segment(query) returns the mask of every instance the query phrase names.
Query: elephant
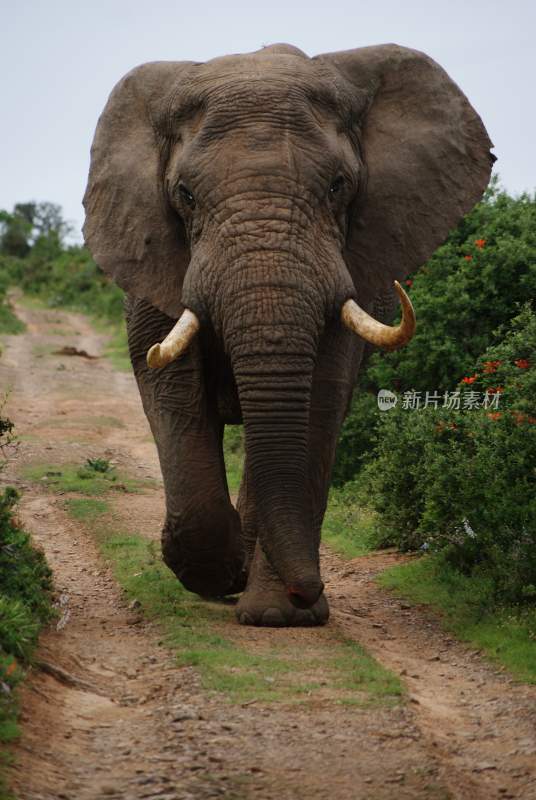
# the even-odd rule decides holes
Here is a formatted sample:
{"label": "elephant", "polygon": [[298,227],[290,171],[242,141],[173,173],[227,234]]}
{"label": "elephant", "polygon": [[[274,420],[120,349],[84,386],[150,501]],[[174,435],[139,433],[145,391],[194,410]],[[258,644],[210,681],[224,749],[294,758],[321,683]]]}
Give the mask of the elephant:
{"label": "elephant", "polygon": [[[330,615],[320,571],[319,547],[337,441],[366,349],[400,347],[410,339],[416,324],[411,303],[399,283],[426,261],[466,212],[480,199],[488,183],[494,158],[485,126],[461,90],[437,63],[421,52],[390,43],[310,57],[292,45],[275,44],[252,53],[219,57],[207,62],[165,61],[143,64],[127,74],[113,90],[97,124],[85,197],[85,240],[97,264],[125,291],[129,351],[144,410],[157,446],[167,502],[162,537],[163,560],[187,589],[209,599],[239,594],[235,612],[239,623],[264,626],[324,625]],[[236,507],[230,499],[222,443],[225,425],[245,425],[245,464]],[[400,301],[401,323],[392,325]]]}

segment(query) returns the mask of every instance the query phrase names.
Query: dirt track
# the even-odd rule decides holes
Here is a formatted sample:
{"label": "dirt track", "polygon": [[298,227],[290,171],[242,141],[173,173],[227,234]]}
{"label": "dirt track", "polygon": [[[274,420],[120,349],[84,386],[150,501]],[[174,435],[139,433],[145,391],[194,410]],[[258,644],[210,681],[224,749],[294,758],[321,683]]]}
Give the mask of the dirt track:
{"label": "dirt track", "polygon": [[[362,643],[381,662],[402,677],[408,688],[408,701],[395,708],[344,707],[333,702],[310,702],[303,706],[230,704],[225,697],[204,692],[194,668],[177,668],[170,653],[159,645],[159,631],[128,607],[91,540],[64,511],[62,498],[19,478],[23,464],[81,462],[89,456],[105,456],[139,477],[160,478],[156,456],[132,376],[115,372],[105,358],[94,360],[52,354],[66,344],[99,355],[105,342],[80,315],[24,308],[17,310],[29,327],[25,334],[8,338],[0,364],[0,387],[12,386],[7,410],[23,440],[8,479],[24,488],[21,516],[52,565],[63,611],[62,626],[43,635],[40,658],[53,668],[32,673],[23,694],[23,737],[15,749],[17,765],[12,773],[13,787],[20,800],[100,800],[104,798],[175,800],[211,798],[275,800],[360,800],[536,798],[536,687],[519,686],[439,630],[438,622],[419,609],[409,608],[376,587],[372,577],[397,558],[393,555],[375,555],[346,562],[325,551],[323,568],[332,609],[332,623],[323,630],[261,630],[237,627],[237,636],[303,650],[323,637],[328,646],[331,627]],[[120,512],[146,534],[157,538],[164,508],[161,489],[155,489],[126,502]],[[62,668],[74,682],[55,669]]]}

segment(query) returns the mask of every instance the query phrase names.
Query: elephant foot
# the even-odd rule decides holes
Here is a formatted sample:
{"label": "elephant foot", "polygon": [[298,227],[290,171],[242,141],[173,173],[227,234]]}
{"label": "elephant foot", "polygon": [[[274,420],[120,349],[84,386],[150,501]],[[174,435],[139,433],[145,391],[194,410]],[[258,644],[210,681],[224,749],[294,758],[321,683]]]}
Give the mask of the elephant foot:
{"label": "elephant foot", "polygon": [[250,588],[242,596],[236,608],[236,615],[240,624],[273,627],[302,627],[322,625],[326,624],[329,618],[329,606],[324,593],[311,608],[305,609],[296,608],[288,599],[285,589],[282,585],[280,591]]}
{"label": "elephant foot", "polygon": [[323,593],[311,608],[298,608],[290,601],[287,589],[269,564],[258,542],[257,543],[246,590],[239,600],[236,609],[236,615],[239,623],[246,625],[277,627],[299,627],[323,625],[329,620],[329,606],[326,598]]}
{"label": "elephant foot", "polygon": [[247,573],[241,569],[241,563],[230,563],[214,562],[210,561],[202,564],[182,564],[179,569],[174,569],[175,573],[184,587],[189,591],[208,599],[220,598],[231,595],[237,594],[243,591],[247,582]]}
{"label": "elephant foot", "polygon": [[172,570],[186,589],[203,597],[210,598],[218,598],[242,592],[247,584],[247,572],[245,566],[245,553],[240,536],[240,525],[238,515],[232,510],[231,514],[222,515],[212,529],[207,525],[203,526],[198,519],[196,525],[180,525],[174,520],[167,520],[162,533],[162,551],[164,563]]}

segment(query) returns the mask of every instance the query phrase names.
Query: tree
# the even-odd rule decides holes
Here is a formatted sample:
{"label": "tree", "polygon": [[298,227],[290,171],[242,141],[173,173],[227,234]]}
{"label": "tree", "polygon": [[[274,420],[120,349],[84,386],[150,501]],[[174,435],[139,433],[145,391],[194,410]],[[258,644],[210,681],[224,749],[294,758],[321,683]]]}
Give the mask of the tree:
{"label": "tree", "polygon": [[0,254],[23,258],[28,255],[33,246],[44,240],[61,247],[65,238],[71,230],[71,226],[62,217],[62,211],[59,205],[48,202],[35,203],[37,202],[16,203],[11,213],[0,209]]}
{"label": "tree", "polygon": [[25,216],[15,213],[11,214],[4,210],[0,210],[0,253],[5,255],[23,258],[31,251],[30,240],[32,230],[32,225]]}

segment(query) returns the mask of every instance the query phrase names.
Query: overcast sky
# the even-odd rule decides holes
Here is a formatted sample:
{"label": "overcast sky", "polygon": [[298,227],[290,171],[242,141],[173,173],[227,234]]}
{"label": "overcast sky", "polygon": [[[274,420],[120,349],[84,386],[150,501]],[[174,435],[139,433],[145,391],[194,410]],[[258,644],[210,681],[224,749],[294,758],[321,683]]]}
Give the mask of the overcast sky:
{"label": "overcast sky", "polygon": [[276,0],[229,2],[213,0],[95,0],[86,3],[81,0],[0,0],[1,16],[0,74],[2,123],[0,127],[0,208],[11,209],[16,202],[48,200],[61,204],[65,215],[79,229],[83,221],[82,197],[87,176],[90,146],[96,121],[114,84],[134,65],[153,60],[205,60],[222,54],[255,50],[264,44],[285,41],[298,46],[310,55],[391,41],[425,51],[442,65],[465,92],[485,122],[499,159],[496,168],[506,189],[515,194],[536,189],[535,143],[535,72],[536,0]]}

